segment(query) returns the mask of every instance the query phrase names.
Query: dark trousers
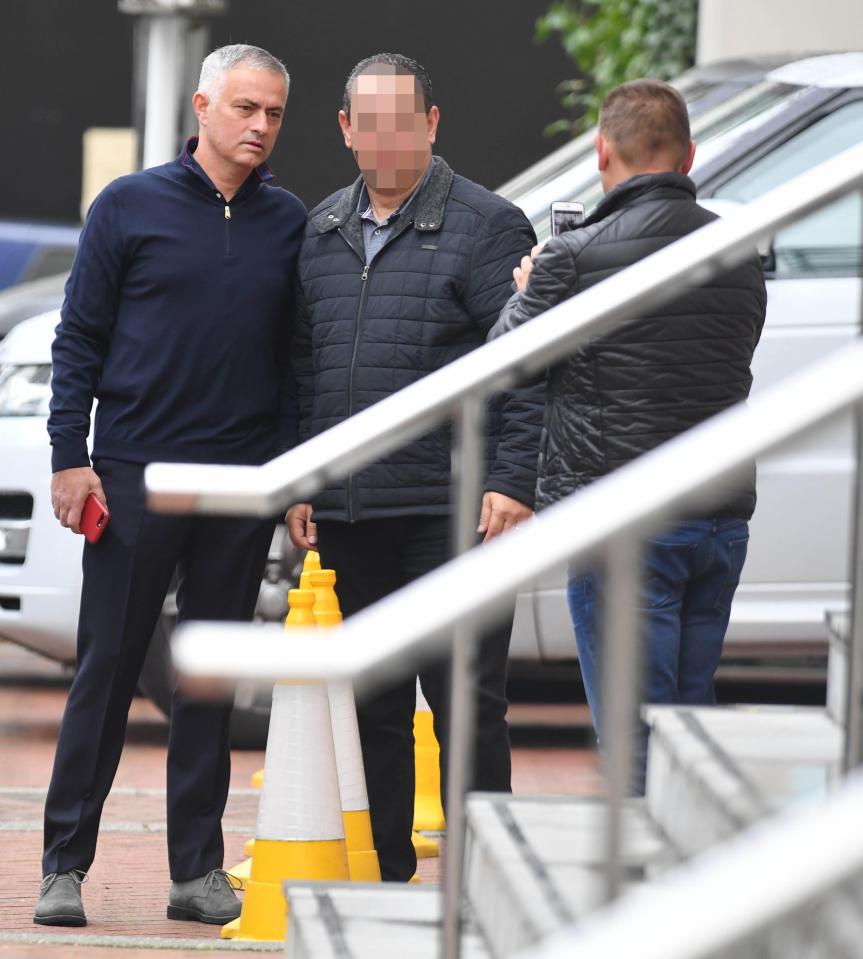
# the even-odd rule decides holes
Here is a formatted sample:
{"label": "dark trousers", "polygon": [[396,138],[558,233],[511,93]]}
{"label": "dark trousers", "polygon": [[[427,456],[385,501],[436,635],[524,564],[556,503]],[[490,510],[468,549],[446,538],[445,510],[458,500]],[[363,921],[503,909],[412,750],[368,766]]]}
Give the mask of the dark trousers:
{"label": "dark trousers", "polygon": [[[413,719],[416,703],[416,674],[412,674],[357,703],[359,725],[374,838],[384,881],[409,881],[416,869],[416,857],[411,840],[415,789]],[[337,571],[336,589],[344,616],[351,615],[443,564],[450,558],[450,520],[445,517],[410,516],[348,523],[325,521],[316,524],[322,565]],[[510,745],[506,720],[506,670],[512,619],[511,608],[502,626],[482,635],[476,654],[476,695],[477,721],[471,789],[493,791],[511,791]],[[421,688],[433,712],[435,732],[441,747],[441,782],[445,797],[449,709],[449,656],[419,670]]]}
{"label": "dark trousers", "polygon": [[[101,813],[119,763],[131,701],[175,568],[178,574],[179,620],[249,620],[253,614],[274,526],[273,521],[212,517],[158,515],[146,511],[142,480],[143,466],[102,459],[96,466],[112,516],[100,543],[84,545],[83,584],[79,622],[77,671],[68,696],[46,802],[43,874],[89,869],[94,857]],[[175,692],[170,723],[167,766],[167,833],[171,879],[184,882],[223,865],[221,818],[227,797],[230,770],[229,731],[231,703],[198,703]]]}

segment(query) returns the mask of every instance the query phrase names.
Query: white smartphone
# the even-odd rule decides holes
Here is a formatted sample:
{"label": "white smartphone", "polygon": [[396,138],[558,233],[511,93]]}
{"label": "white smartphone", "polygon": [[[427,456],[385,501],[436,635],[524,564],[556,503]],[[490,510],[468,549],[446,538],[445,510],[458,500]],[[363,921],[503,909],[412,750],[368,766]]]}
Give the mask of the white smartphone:
{"label": "white smartphone", "polygon": [[584,219],[584,204],[577,201],[566,202],[562,201],[556,201],[551,204],[551,230],[553,237],[577,227]]}

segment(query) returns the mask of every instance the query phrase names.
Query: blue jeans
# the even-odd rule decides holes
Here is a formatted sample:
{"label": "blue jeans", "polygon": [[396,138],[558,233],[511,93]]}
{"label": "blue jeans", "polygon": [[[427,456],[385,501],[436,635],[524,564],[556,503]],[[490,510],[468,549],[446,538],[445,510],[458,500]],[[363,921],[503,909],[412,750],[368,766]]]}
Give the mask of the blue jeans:
{"label": "blue jeans", "polygon": [[[645,702],[666,704],[715,705],[714,677],[720,658],[732,601],[745,560],[749,535],[747,522],[736,518],[682,521],[646,542],[642,559],[642,601],[640,606],[646,649],[642,670],[644,677],[642,697]],[[602,740],[597,617],[601,607],[601,580],[596,571],[573,575],[568,584],[568,598],[586,693],[598,738]],[[634,790],[642,792],[646,762],[646,730],[641,726],[640,764]]]}

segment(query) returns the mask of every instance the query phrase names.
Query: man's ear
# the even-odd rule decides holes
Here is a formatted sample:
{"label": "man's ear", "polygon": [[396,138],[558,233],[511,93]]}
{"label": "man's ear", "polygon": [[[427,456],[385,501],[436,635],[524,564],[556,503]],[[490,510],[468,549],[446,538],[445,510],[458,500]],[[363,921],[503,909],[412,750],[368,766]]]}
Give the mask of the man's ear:
{"label": "man's ear", "polygon": [[597,154],[598,162],[598,168],[601,172],[606,170],[608,166],[610,157],[609,144],[607,138],[603,136],[599,131],[595,135],[594,142]]}
{"label": "man's ear", "polygon": [[193,96],[193,108],[200,125],[204,126],[207,122],[210,103],[210,99],[208,95],[198,90]]}
{"label": "man's ear", "polygon": [[345,145],[348,149],[352,149],[351,134],[351,127],[349,118],[344,110],[340,110],[338,117],[339,123],[343,136]]}
{"label": "man's ear", "polygon": [[427,126],[428,140],[429,144],[434,144],[436,139],[436,134],[440,118],[440,115],[438,107],[433,105],[429,110],[427,116]]}
{"label": "man's ear", "polygon": [[684,162],[680,168],[680,172],[684,174],[688,174],[692,168],[694,160],[696,145],[694,141],[690,141],[686,160]]}

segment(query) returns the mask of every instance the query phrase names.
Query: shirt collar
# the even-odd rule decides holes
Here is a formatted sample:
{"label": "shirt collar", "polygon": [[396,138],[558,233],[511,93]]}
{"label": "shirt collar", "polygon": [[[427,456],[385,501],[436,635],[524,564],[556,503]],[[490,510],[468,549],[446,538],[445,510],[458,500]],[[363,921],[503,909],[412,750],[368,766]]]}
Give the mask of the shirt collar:
{"label": "shirt collar", "polygon": [[[194,157],[194,153],[198,145],[198,137],[193,136],[187,140],[180,158],[181,165],[189,169],[212,186],[212,182],[206,173]],[[274,178],[274,175],[266,163],[262,163],[253,169],[260,182],[266,182]]]}
{"label": "shirt collar", "polygon": [[[411,194],[402,202],[398,208],[389,215],[384,223],[379,225],[389,225],[403,213],[417,195],[429,178],[433,165],[430,160],[423,176]],[[357,212],[361,219],[377,223],[372,210],[369,194],[365,183],[363,183],[358,199]]]}

